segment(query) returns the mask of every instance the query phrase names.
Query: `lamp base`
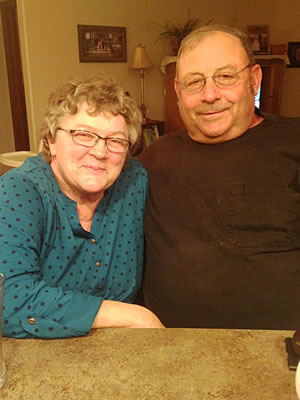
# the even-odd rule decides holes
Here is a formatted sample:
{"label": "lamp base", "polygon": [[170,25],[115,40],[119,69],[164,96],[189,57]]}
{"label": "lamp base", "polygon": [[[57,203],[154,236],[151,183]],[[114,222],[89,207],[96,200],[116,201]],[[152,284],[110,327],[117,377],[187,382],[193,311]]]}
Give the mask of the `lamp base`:
{"label": "lamp base", "polygon": [[141,104],[140,108],[139,106],[142,117],[142,123],[146,123],[147,119],[147,115],[148,111],[147,106],[145,104]]}

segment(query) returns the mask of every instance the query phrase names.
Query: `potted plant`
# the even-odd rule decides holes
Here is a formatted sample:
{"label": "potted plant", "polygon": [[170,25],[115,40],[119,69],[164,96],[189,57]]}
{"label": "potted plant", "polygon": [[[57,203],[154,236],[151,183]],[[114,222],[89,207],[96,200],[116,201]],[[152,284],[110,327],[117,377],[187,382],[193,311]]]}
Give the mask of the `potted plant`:
{"label": "potted plant", "polygon": [[[164,29],[159,35],[159,39],[166,40],[170,40],[172,48],[173,54],[177,55],[181,42],[186,36],[201,25],[200,19],[195,17],[191,19],[190,13],[190,9],[188,9],[188,18],[186,22],[181,24],[168,21],[163,25],[159,25]],[[212,22],[213,18],[206,23],[206,25]]]}

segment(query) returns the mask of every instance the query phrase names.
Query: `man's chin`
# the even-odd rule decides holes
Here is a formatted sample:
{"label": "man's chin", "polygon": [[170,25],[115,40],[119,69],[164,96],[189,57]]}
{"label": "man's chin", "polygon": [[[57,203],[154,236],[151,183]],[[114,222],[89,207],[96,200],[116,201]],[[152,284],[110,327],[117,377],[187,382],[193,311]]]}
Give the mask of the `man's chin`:
{"label": "man's chin", "polygon": [[212,126],[212,124],[208,124],[210,126],[205,126],[206,124],[201,124],[201,126],[196,126],[192,129],[189,132],[189,136],[194,140],[201,143],[212,144],[220,143],[230,139],[226,139],[226,134],[227,130],[225,130],[223,126],[221,128],[218,124],[218,126]]}
{"label": "man's chin", "polygon": [[195,141],[200,143],[211,144],[219,143],[223,141],[224,141],[223,136],[224,135],[216,135],[208,134],[205,132],[199,131],[193,132],[188,131],[188,133],[191,139]]}

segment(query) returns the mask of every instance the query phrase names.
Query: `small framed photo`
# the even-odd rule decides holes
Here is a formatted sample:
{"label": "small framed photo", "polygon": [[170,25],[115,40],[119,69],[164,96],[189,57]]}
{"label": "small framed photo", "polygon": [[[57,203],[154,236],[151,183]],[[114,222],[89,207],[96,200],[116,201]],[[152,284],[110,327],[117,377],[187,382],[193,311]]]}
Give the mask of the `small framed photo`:
{"label": "small framed photo", "polygon": [[99,26],[93,25],[77,25],[80,62],[127,62],[126,34],[126,27],[121,27]]}
{"label": "small framed photo", "polygon": [[155,124],[145,124],[147,125],[143,127],[143,134],[144,142],[146,147],[153,143],[155,140],[159,138],[159,134],[157,125]]}
{"label": "small framed photo", "polygon": [[300,42],[288,42],[288,55],[291,67],[300,67]]}
{"label": "small framed photo", "polygon": [[252,48],[253,52],[253,54],[259,55],[260,54],[269,54],[270,52],[270,45],[269,26],[267,25],[248,25],[247,30],[248,28],[248,34]]}

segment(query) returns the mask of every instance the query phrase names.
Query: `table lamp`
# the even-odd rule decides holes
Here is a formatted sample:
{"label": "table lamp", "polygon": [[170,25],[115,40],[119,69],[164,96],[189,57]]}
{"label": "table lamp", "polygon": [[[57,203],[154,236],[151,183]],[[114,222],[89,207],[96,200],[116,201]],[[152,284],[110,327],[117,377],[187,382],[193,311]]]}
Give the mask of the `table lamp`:
{"label": "table lamp", "polygon": [[148,55],[144,46],[140,45],[138,45],[134,50],[132,60],[130,67],[134,69],[138,69],[140,70],[141,92],[141,103],[140,110],[142,114],[143,122],[143,123],[146,122],[147,116],[147,108],[144,101],[144,69],[152,66],[152,63]]}

